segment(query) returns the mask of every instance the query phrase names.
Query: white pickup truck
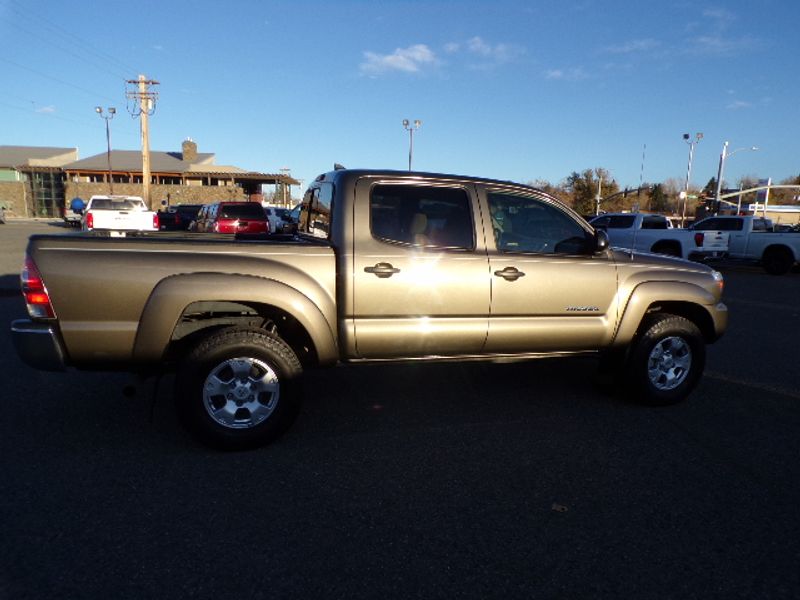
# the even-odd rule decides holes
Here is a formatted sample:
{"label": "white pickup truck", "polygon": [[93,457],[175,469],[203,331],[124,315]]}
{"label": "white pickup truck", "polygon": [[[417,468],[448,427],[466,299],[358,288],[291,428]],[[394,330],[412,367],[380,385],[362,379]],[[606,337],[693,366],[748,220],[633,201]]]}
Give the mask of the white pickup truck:
{"label": "white pickup truck", "polygon": [[124,236],[127,232],[150,231],[159,231],[159,220],[158,213],[149,210],[141,197],[135,196],[111,196],[93,195],[81,215],[81,226],[83,231],[105,231],[112,235]]}
{"label": "white pickup truck", "polygon": [[606,213],[590,220],[590,224],[596,228],[606,230],[612,246],[679,257],[690,260],[701,261],[710,258],[720,258],[728,252],[728,232],[707,230],[697,232],[673,227],[668,218],[664,215],[639,213]]}
{"label": "white pickup truck", "polygon": [[706,218],[693,224],[690,229],[699,232],[705,232],[710,229],[727,231],[730,237],[728,254],[730,258],[759,262],[768,273],[778,275],[788,273],[800,260],[800,232],[774,232],[772,220],[751,215],[747,216],[725,216],[721,215]]}

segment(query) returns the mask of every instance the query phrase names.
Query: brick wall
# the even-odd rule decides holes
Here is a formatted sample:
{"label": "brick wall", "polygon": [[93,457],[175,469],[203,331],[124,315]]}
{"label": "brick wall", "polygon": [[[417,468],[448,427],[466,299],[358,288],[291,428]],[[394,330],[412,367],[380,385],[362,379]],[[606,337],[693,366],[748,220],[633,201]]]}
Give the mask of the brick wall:
{"label": "brick wall", "polygon": [[27,214],[32,216],[33,210],[31,204],[31,192],[27,182],[12,182],[2,181],[0,184],[0,204],[6,208],[6,215],[11,216],[22,217],[26,216],[26,212],[25,201],[28,200]]}

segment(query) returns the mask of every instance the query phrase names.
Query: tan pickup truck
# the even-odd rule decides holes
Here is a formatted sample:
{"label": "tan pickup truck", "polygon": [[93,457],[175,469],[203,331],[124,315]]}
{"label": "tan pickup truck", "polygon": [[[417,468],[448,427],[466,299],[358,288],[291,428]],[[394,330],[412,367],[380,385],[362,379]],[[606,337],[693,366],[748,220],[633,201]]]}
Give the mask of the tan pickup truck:
{"label": "tan pickup truck", "polygon": [[655,406],[684,400],[702,376],[706,345],[720,338],[728,322],[721,275],[706,266],[668,257],[610,250],[607,237],[555,199],[538,190],[509,182],[412,172],[338,170],[317,177],[304,196],[297,235],[231,237],[177,232],[148,233],[122,239],[82,234],[32,236],[21,281],[31,319],[15,321],[11,327],[17,352],[28,364],[41,369],[112,369],[148,374],[176,371],[175,396],[179,415],[189,430],[205,443],[222,448],[252,448],[267,443],[288,428],[298,413],[302,370],[342,362],[481,359],[503,361],[558,356],[597,354],[633,399]]}

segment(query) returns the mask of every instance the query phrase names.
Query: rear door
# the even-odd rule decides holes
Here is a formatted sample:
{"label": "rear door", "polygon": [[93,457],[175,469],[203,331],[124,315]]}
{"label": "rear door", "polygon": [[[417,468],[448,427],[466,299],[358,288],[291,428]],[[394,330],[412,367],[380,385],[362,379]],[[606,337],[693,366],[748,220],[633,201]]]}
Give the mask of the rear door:
{"label": "rear door", "polygon": [[357,355],[362,358],[388,358],[477,354],[482,350],[487,335],[490,289],[486,249],[477,226],[480,222],[474,186],[446,181],[427,180],[423,183],[403,180],[365,178],[357,182],[354,213],[353,290],[353,320]]}
{"label": "rear door", "polygon": [[491,276],[491,306],[488,337],[485,352],[512,353],[567,351],[598,348],[609,341],[617,319],[617,281],[616,268],[610,253],[593,254],[593,234],[560,205],[548,197],[525,190],[479,187],[482,206],[487,206],[492,218],[486,232]]}

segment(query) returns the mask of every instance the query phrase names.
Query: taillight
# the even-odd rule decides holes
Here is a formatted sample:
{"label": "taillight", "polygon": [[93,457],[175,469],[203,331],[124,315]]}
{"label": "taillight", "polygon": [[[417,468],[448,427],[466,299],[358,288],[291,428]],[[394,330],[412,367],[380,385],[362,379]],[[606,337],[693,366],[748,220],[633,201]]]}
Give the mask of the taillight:
{"label": "taillight", "polygon": [[694,240],[697,247],[702,247],[704,239],[704,234],[701,232],[696,232],[694,235]]}
{"label": "taillight", "polygon": [[29,315],[33,318],[55,318],[55,314],[46,288],[42,279],[41,275],[31,257],[26,256],[23,268],[21,274],[21,283],[22,291],[27,307]]}
{"label": "taillight", "polygon": [[160,226],[160,222],[158,214],[154,212],[153,215],[153,229],[155,230],[159,230]]}
{"label": "taillight", "polygon": [[87,229],[93,229],[93,214],[90,212],[86,214],[86,225]]}

